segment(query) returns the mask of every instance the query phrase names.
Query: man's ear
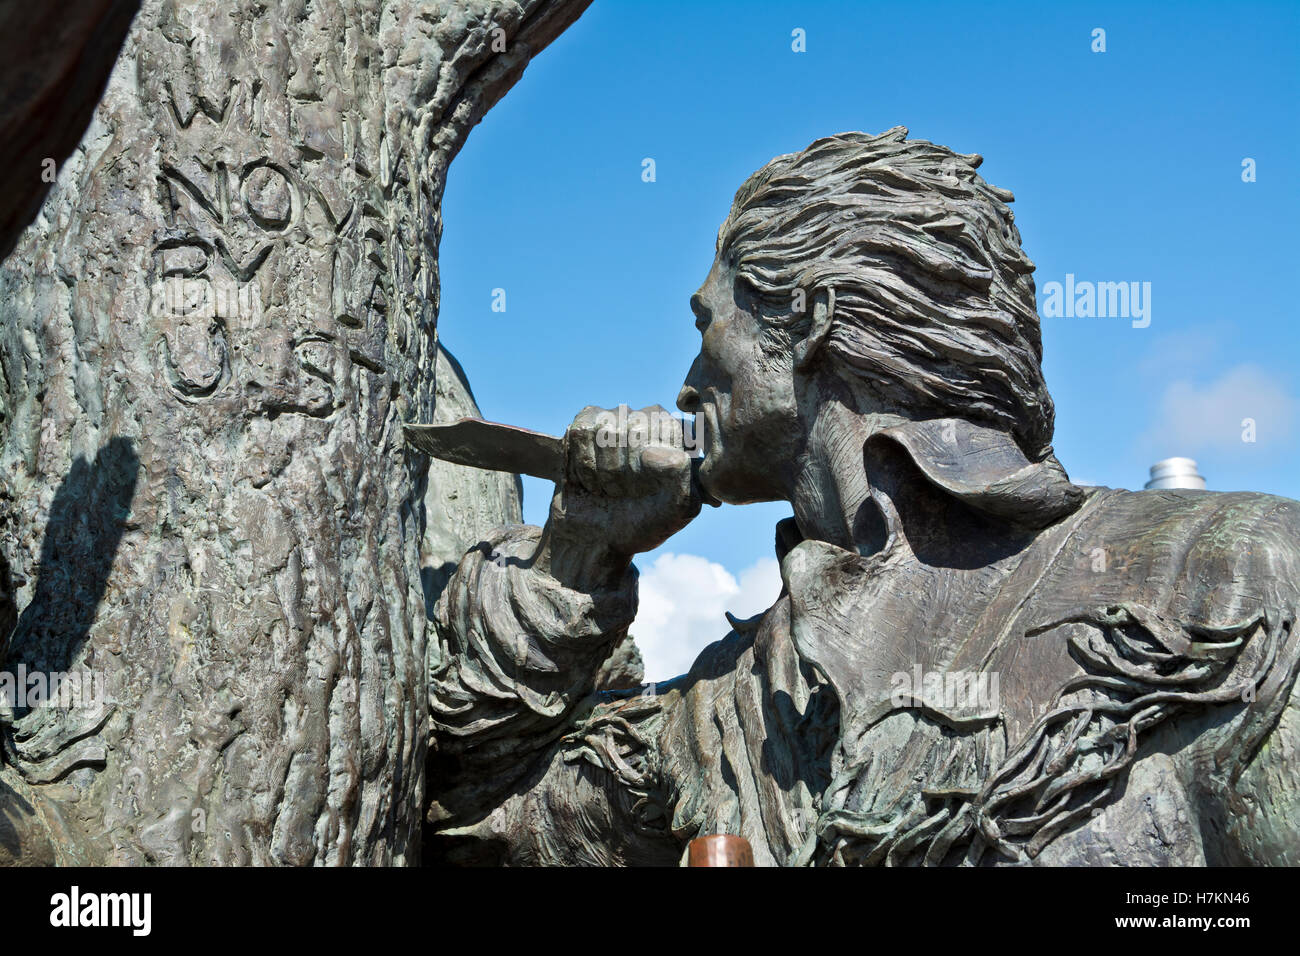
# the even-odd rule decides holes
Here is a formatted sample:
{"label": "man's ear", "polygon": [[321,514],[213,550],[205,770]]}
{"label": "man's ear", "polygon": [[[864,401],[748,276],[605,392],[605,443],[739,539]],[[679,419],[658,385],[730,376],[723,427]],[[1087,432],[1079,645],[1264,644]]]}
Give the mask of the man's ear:
{"label": "man's ear", "polygon": [[794,354],[796,369],[801,372],[808,372],[831,328],[834,315],[835,293],[833,286],[827,286],[815,290],[813,294],[813,312],[811,326],[808,335],[794,346]]}

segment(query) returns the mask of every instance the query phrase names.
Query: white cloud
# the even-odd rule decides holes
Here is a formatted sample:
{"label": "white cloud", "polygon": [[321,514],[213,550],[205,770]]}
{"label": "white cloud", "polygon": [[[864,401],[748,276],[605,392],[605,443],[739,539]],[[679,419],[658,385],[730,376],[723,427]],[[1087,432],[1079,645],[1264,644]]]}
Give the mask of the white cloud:
{"label": "white cloud", "polygon": [[1162,397],[1155,425],[1146,437],[1160,455],[1185,455],[1207,450],[1240,451],[1247,443],[1243,442],[1244,421],[1249,418],[1255,425],[1255,443],[1261,447],[1284,448],[1289,440],[1297,415],[1297,401],[1282,384],[1260,367],[1247,364],[1234,367],[1207,385],[1197,386],[1187,381],[1176,381],[1167,387]]}
{"label": "white cloud", "polygon": [[664,553],[640,574],[639,612],[631,629],[644,659],[646,681],[665,680],[687,671],[702,648],[726,635],[729,628],[724,611],[743,619],[765,610],[774,603],[782,587],[776,558],[766,558],[741,572],[738,580],[724,566],[696,555]]}

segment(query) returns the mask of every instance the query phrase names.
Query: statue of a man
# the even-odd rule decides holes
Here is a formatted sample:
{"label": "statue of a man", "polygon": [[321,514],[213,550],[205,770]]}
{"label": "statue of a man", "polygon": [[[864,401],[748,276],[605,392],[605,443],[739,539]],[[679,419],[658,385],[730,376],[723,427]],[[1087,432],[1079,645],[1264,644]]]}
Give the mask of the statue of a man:
{"label": "statue of a man", "polygon": [[1300,705],[1293,693],[1299,661],[1300,503],[1266,495],[1083,488],[1072,484],[1052,452],[1053,404],[1045,386],[1033,279],[1005,192],[976,175],[981,158],[912,139],[900,127],[878,136],[839,134],[772,161],[743,184],[719,233],[715,263],[691,304],[703,341],[677,402],[703,425],[702,496],[725,503],[789,500],[795,515],[776,527],[783,590],[767,613],[739,622],[679,679],[624,693],[594,693],[592,676],[632,623],[637,599],[632,555],[656,547],[691,520],[701,506],[680,434],[642,444],[600,441],[601,410],[585,409],[566,433],[567,478],[557,486],[546,528],[507,527],[467,554],[439,602],[431,658],[433,858],[446,861],[539,864],[676,864],[691,837],[718,832],[745,836],[761,864],[1300,864]]}

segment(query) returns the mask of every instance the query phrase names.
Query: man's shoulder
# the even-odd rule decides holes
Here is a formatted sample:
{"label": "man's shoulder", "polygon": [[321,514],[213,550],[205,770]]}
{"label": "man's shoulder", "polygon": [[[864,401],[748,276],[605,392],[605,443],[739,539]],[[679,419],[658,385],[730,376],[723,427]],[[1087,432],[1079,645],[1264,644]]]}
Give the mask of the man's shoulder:
{"label": "man's shoulder", "polygon": [[1094,512],[1085,522],[1089,539],[1103,549],[1103,559],[1146,579],[1164,579],[1194,605],[1196,592],[1218,592],[1222,598],[1226,589],[1251,591],[1270,590],[1275,598],[1283,592],[1294,596],[1300,587],[1300,501],[1263,493],[1184,490],[1117,491],[1100,490],[1090,503]]}
{"label": "man's shoulder", "polygon": [[1300,502],[1276,495],[1251,492],[1226,492],[1191,490],[1160,490],[1134,491],[1098,489],[1095,521],[1118,529],[1126,527],[1140,537],[1174,538],[1210,546],[1235,546],[1256,541],[1291,549],[1300,548]]}

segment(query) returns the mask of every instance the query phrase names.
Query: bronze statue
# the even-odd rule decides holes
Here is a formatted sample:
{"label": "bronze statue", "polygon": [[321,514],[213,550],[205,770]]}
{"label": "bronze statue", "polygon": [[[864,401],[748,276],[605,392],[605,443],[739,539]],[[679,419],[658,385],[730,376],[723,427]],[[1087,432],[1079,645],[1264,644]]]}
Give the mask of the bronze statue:
{"label": "bronze statue", "polygon": [[[715,263],[691,303],[703,341],[677,402],[703,426],[703,461],[692,459],[680,426],[639,441],[606,441],[609,413],[589,407],[569,427],[547,527],[504,527],[467,553],[439,600],[430,650],[430,834],[425,857],[452,863],[678,864],[690,838],[720,832],[748,838],[757,864],[1300,864],[1300,704],[1296,699],[1300,503],[1266,495],[1076,487],[1051,450],[1054,409],[1041,373],[1041,343],[1032,272],[1008,205],[1014,197],[979,177],[980,156],[956,154],[896,128],[878,136],[844,133],[775,159],[744,182],[719,233]],[[657,547],[710,503],[789,500],[795,514],[775,529],[784,588],[768,612],[734,626],[673,681],[621,692],[595,692],[593,676],[634,619],[637,553]],[[981,693],[952,693],[954,678]]]}

